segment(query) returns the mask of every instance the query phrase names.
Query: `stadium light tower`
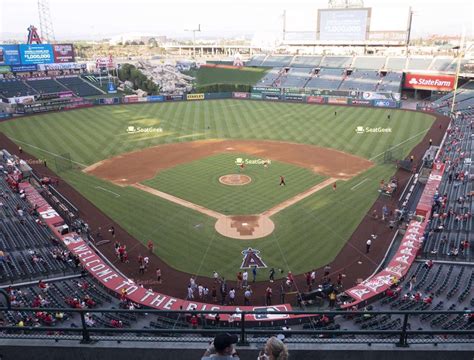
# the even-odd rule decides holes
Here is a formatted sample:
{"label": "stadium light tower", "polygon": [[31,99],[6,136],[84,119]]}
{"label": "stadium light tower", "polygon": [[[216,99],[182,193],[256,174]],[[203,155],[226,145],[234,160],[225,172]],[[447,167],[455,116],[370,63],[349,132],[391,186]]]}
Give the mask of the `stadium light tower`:
{"label": "stadium light tower", "polygon": [[55,41],[54,31],[52,23],[48,0],[38,0],[38,7],[40,26],[41,35],[43,42],[50,43]]}
{"label": "stadium light tower", "polygon": [[193,58],[195,58],[195,36],[196,32],[201,32],[200,24],[198,24],[198,28],[196,29],[185,29],[185,31],[192,32],[193,32]]}

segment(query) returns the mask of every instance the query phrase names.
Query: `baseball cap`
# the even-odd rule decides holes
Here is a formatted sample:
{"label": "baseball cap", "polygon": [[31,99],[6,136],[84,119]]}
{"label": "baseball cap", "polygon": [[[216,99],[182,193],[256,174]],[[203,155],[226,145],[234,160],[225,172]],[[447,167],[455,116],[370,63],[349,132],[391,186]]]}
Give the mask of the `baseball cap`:
{"label": "baseball cap", "polygon": [[236,335],[232,335],[228,333],[220,333],[215,337],[214,342],[214,348],[218,351],[222,351],[226,348],[233,344],[235,344],[238,342],[238,338]]}

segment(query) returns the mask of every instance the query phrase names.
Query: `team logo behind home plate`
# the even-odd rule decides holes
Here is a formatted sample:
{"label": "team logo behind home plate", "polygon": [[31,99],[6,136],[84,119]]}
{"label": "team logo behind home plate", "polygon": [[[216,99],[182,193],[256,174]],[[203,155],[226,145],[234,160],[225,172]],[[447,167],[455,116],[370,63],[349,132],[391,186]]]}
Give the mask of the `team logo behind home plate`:
{"label": "team logo behind home plate", "polygon": [[267,267],[259,255],[260,251],[255,249],[249,248],[242,251],[242,255],[244,255],[243,260],[241,265],[241,269],[244,269],[254,267],[261,268],[265,268]]}

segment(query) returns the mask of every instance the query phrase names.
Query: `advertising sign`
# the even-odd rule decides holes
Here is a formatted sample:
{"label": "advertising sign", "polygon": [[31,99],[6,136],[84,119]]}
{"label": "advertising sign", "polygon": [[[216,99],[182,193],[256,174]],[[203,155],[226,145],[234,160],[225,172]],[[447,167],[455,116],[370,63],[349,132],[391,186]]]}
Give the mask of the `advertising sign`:
{"label": "advertising sign", "polygon": [[34,102],[35,100],[34,96],[21,96],[19,97],[13,97],[8,99],[9,103],[12,104],[29,104]]}
{"label": "advertising sign", "polygon": [[249,95],[251,94],[244,92],[233,92],[232,95],[233,98],[249,98]]}
{"label": "advertising sign", "polygon": [[251,93],[251,99],[262,99],[262,94],[260,93]]}
{"label": "advertising sign", "polygon": [[138,102],[138,96],[136,95],[127,95],[129,96],[124,96],[123,101],[125,103],[134,103]]}
{"label": "advertising sign", "polygon": [[325,98],[321,96],[307,96],[306,100],[308,104],[309,103],[318,103],[320,104],[325,103]]}
{"label": "advertising sign", "polygon": [[147,98],[149,103],[150,102],[163,102],[164,100],[164,96],[159,95],[155,95],[153,96],[148,96]]}
{"label": "advertising sign", "polygon": [[284,96],[284,99],[290,101],[297,101],[301,102],[304,101],[304,96],[300,95],[292,95],[288,94]]}
{"label": "advertising sign", "polygon": [[426,90],[446,91],[450,91],[454,89],[455,81],[455,75],[430,75],[422,74],[408,73],[405,77],[404,87],[406,88]]}
{"label": "advertising sign", "polygon": [[381,107],[396,108],[398,107],[398,103],[396,101],[388,99],[384,99],[386,100],[373,100],[373,105],[377,107]]}
{"label": "advertising sign", "polygon": [[42,71],[53,70],[66,70],[83,68],[87,64],[69,63],[54,63],[52,64],[40,64],[36,66],[38,66],[38,70]]}
{"label": "advertising sign", "polygon": [[372,101],[370,100],[362,100],[352,99],[351,102],[351,104],[356,105],[364,105],[368,106],[372,105]]}
{"label": "advertising sign", "polygon": [[323,9],[318,11],[318,26],[319,40],[328,41],[338,40],[343,41],[362,41],[366,40],[369,29],[370,21],[370,9],[364,8],[362,9]]}
{"label": "advertising sign", "polygon": [[347,104],[348,100],[347,98],[339,97],[329,97],[328,99],[328,103],[331,104]]}
{"label": "advertising sign", "polygon": [[187,94],[186,99],[189,100],[204,100],[205,96],[203,93],[199,93],[197,94]]}
{"label": "advertising sign", "polygon": [[52,46],[49,44],[19,44],[20,52],[20,57],[22,65],[37,64],[48,64],[54,62],[54,56]]}
{"label": "advertising sign", "polygon": [[269,100],[280,100],[280,96],[275,94],[269,94],[271,95],[266,94],[268,95],[264,95],[264,99]]}
{"label": "advertising sign", "polygon": [[10,66],[2,65],[0,67],[0,73],[7,73],[11,72],[11,70]]}
{"label": "advertising sign", "polygon": [[166,98],[167,101],[176,101],[183,100],[183,95],[167,95]]}
{"label": "advertising sign", "polygon": [[18,45],[0,45],[0,65],[19,65],[20,63],[20,58]]}
{"label": "advertising sign", "polygon": [[54,44],[53,46],[54,62],[59,63],[63,63],[74,62],[74,49],[72,44]]}
{"label": "advertising sign", "polygon": [[37,65],[21,65],[19,66],[11,66],[12,72],[29,72],[36,71],[37,69]]}

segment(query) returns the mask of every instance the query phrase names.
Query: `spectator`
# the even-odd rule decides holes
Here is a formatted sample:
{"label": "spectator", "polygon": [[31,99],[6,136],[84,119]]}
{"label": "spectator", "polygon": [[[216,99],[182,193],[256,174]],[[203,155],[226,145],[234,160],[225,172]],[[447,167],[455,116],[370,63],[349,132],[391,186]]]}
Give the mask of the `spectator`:
{"label": "spectator", "polygon": [[259,355],[258,360],[284,360],[288,359],[289,355],[288,349],[284,343],[280,340],[275,337],[270,337],[267,341],[265,345],[264,350],[261,351]]}
{"label": "spectator", "polygon": [[237,343],[238,339],[236,335],[232,335],[228,333],[221,333],[216,336],[214,340],[209,347],[202,356],[201,360],[213,360],[211,359],[220,360],[238,360],[239,358],[238,354],[234,346]]}

